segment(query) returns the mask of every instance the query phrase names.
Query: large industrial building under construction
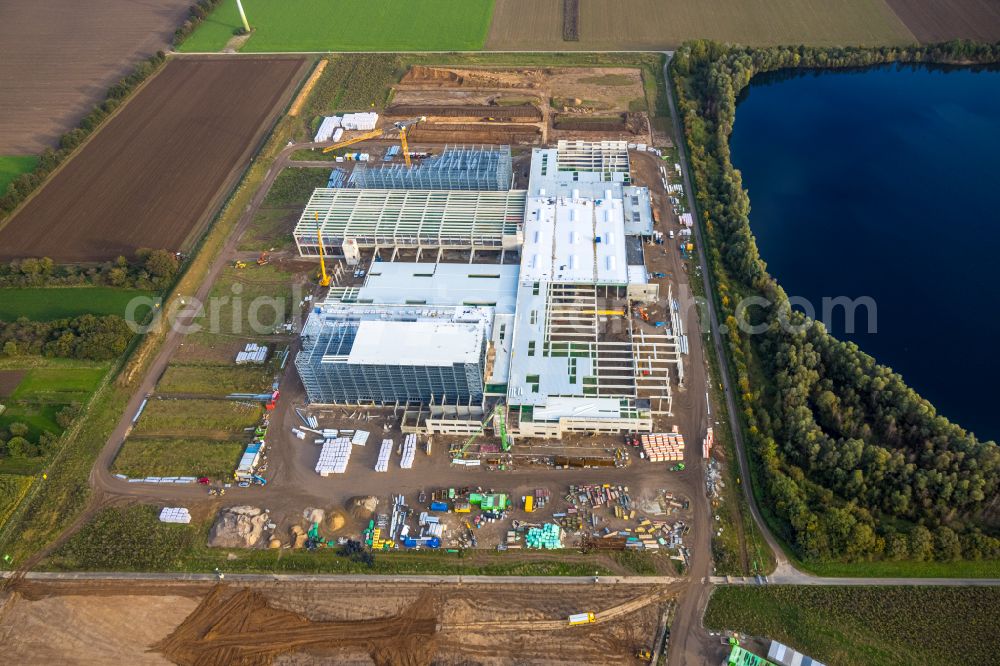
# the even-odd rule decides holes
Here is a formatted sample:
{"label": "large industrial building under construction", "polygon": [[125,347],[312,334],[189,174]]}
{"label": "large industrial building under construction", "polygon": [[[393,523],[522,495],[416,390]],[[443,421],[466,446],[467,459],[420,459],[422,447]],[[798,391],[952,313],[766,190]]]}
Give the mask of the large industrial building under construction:
{"label": "large industrial building under construction", "polygon": [[[683,383],[682,353],[687,349],[676,302],[647,279],[642,242],[654,234],[648,189],[631,185],[626,143],[610,142],[560,142],[557,148],[535,148],[532,154],[528,190],[316,189],[294,232],[301,256],[315,256],[321,237],[325,252],[351,265],[372,259],[362,287],[336,286],[310,316],[302,332],[302,349],[295,362],[312,403],[390,405],[402,411],[405,430],[452,434],[473,433],[499,409],[510,436],[557,437],[571,431],[651,431],[654,413],[671,413],[672,385]],[[633,309],[657,300],[666,300],[670,319],[654,328],[633,326]],[[405,177],[391,170],[389,178]]]}

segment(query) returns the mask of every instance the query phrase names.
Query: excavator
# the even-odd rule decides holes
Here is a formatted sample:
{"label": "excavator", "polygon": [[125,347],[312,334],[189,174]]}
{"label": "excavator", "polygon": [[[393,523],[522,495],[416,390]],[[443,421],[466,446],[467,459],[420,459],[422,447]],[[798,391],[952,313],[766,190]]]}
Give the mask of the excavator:
{"label": "excavator", "polygon": [[475,433],[474,433],[460,446],[453,446],[449,454],[454,458],[461,458],[472,444],[482,435],[488,425],[494,421],[495,429],[501,438],[501,447],[504,452],[509,451],[512,443],[511,438],[507,431],[504,419],[504,410],[503,405],[497,404],[493,411],[485,418]]}
{"label": "excavator", "polygon": [[[399,136],[403,158],[407,167],[411,167],[411,159],[409,154],[407,138],[407,133],[410,128],[419,123],[427,120],[426,115],[394,123],[393,127],[399,132]],[[385,133],[385,129],[378,129],[344,140],[322,149],[324,154],[364,141],[381,138]]]}

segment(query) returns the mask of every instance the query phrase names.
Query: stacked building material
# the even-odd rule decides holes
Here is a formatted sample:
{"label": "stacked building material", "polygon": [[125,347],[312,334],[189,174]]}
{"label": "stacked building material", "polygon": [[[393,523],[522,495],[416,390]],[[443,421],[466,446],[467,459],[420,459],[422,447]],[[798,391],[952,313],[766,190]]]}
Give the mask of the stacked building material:
{"label": "stacked building material", "polygon": [[370,131],[375,129],[378,119],[378,114],[374,112],[364,112],[362,113],[350,113],[344,114],[341,120],[341,126],[346,130]]}
{"label": "stacked building material", "polygon": [[191,522],[191,517],[187,508],[181,507],[164,507],[161,511],[159,518],[160,522],[186,524]]}
{"label": "stacked building material", "polygon": [[325,439],[315,469],[318,474],[325,477],[332,473],[340,474],[346,472],[352,449],[351,439],[344,437],[340,437],[333,439]]}
{"label": "stacked building material", "polygon": [[267,357],[268,349],[266,345],[258,345],[255,343],[247,343],[243,351],[238,352],[235,362],[239,365],[244,364],[256,364],[263,363]]}
{"label": "stacked building material", "polygon": [[561,530],[559,526],[553,523],[546,523],[540,528],[533,528],[529,529],[525,537],[525,543],[528,548],[551,549],[557,549],[562,548],[561,535]]}
{"label": "stacked building material", "polygon": [[342,122],[340,117],[336,116],[324,117],[314,137],[314,142],[322,142],[330,140],[333,136],[336,130],[341,127]]}
{"label": "stacked building material", "polygon": [[352,444],[357,445],[364,446],[366,443],[369,436],[369,432],[362,430],[356,430],[353,434],[351,440]]}
{"label": "stacked building material", "polygon": [[667,462],[683,460],[684,448],[684,436],[678,433],[652,433],[642,435],[641,440],[643,450],[650,462]]}
{"label": "stacked building material", "polygon": [[411,469],[413,464],[417,442],[417,438],[415,434],[410,434],[405,437],[402,454],[400,465],[401,469]]}
{"label": "stacked building material", "polygon": [[393,443],[393,439],[384,439],[381,445],[377,461],[375,467],[375,471],[380,472],[387,472],[388,468],[389,460],[391,456]]}
{"label": "stacked building material", "polygon": [[713,428],[709,427],[707,430],[706,436],[703,441],[703,458],[707,460],[710,455],[711,448],[714,444],[714,433]]}

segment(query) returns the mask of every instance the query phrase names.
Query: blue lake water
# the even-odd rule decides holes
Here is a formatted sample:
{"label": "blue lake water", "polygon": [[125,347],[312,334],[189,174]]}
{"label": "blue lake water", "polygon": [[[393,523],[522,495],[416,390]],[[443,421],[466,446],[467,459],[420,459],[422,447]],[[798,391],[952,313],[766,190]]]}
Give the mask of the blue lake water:
{"label": "blue lake water", "polygon": [[822,297],[872,297],[877,305],[877,333],[844,331],[844,317],[835,317],[830,329],[897,371],[944,415],[985,439],[1000,440],[1000,196],[1000,70],[886,66],[841,72],[778,73],[755,78],[739,104],[731,144],[733,164],[740,169],[751,199],[751,226],[768,269],[790,295],[808,298],[820,316]]}

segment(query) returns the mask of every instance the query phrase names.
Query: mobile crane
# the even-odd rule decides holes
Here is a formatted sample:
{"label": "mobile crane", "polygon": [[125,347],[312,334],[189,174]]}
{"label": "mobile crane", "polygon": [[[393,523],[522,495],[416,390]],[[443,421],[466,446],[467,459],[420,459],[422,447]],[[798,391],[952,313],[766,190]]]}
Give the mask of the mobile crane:
{"label": "mobile crane", "polygon": [[377,129],[349,139],[344,140],[327,147],[322,150],[324,154],[367,140],[381,138],[385,130]]}
{"label": "mobile crane", "polygon": [[411,166],[411,161],[408,148],[407,135],[409,128],[421,122],[426,121],[426,116],[419,117],[395,123],[394,126],[399,132],[400,141],[404,162],[407,168]]}
{"label": "mobile crane", "polygon": [[329,287],[331,282],[325,268],[325,263],[323,247],[322,233],[319,227],[317,231],[320,268],[321,272],[319,284],[322,287]]}

